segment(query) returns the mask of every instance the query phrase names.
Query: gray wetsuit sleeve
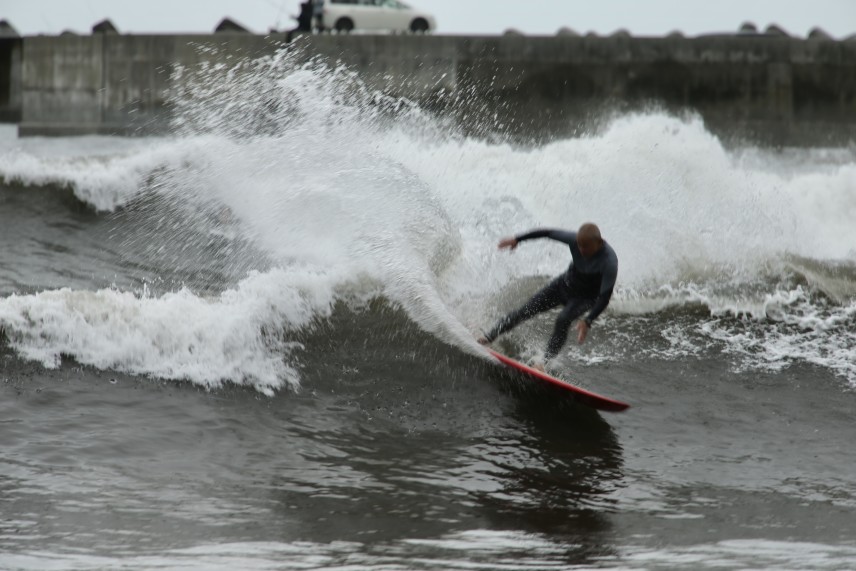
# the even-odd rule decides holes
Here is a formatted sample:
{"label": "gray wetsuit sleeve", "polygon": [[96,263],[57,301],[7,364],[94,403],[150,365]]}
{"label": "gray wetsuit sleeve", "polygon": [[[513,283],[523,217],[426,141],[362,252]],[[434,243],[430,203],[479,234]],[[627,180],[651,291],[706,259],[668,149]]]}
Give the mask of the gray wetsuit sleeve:
{"label": "gray wetsuit sleeve", "polygon": [[544,238],[548,238],[570,245],[576,242],[576,232],[554,229],[537,229],[514,237],[519,242],[532,239]]}
{"label": "gray wetsuit sleeve", "polygon": [[597,297],[593,306],[586,317],[586,321],[590,323],[596,319],[605,309],[609,303],[614,289],[617,278],[617,263],[609,265],[605,270],[602,277],[601,286],[598,297]]}

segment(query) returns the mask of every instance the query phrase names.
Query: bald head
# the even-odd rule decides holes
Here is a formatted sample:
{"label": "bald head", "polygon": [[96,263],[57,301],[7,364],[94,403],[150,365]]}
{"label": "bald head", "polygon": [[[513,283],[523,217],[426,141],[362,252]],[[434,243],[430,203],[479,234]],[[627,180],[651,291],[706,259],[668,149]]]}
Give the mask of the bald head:
{"label": "bald head", "polygon": [[599,228],[594,223],[586,223],[581,225],[577,233],[577,245],[582,255],[587,258],[597,253],[603,247],[603,242]]}
{"label": "bald head", "polygon": [[586,223],[581,225],[578,231],[578,240],[591,241],[591,240],[598,241],[602,241],[602,240],[599,228],[593,223]]}

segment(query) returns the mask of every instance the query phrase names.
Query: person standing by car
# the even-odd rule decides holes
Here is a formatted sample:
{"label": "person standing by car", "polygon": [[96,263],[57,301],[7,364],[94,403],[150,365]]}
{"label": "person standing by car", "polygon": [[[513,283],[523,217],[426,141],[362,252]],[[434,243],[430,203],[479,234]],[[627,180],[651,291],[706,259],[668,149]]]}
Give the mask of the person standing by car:
{"label": "person standing by car", "polygon": [[315,20],[316,28],[318,32],[324,32],[324,24],[323,20],[324,10],[324,0],[312,0],[313,4],[313,15]]}

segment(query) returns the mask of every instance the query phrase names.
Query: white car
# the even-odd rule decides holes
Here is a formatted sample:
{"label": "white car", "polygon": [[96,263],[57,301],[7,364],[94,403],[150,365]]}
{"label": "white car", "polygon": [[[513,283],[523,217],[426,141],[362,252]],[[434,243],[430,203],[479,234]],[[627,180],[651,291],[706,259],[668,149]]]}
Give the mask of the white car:
{"label": "white car", "polygon": [[355,30],[375,30],[408,31],[416,33],[425,33],[436,29],[436,22],[434,17],[429,13],[417,10],[398,0],[325,0],[323,6],[323,22],[324,28],[346,33]]}

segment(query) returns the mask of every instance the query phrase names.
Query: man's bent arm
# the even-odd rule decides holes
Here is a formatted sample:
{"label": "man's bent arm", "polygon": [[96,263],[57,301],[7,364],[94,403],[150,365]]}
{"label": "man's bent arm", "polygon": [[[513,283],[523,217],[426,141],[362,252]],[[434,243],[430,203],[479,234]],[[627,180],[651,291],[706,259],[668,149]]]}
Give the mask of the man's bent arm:
{"label": "man's bent arm", "polygon": [[590,326],[593,321],[603,312],[608,305],[612,296],[613,290],[609,290],[608,292],[600,294],[596,299],[592,308],[586,317],[585,322]]}
{"label": "man's bent arm", "polygon": [[589,325],[602,313],[609,304],[615,285],[617,278],[617,267],[610,267],[604,274],[602,278],[600,291],[594,305],[585,318],[586,323]]}

